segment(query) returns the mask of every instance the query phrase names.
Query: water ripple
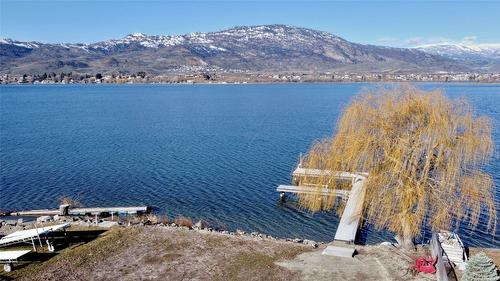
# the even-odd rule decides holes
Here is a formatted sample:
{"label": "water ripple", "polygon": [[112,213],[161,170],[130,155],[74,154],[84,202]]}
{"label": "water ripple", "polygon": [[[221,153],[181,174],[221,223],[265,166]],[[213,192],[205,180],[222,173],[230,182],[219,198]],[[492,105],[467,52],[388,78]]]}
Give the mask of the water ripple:
{"label": "water ripple", "polygon": [[[275,191],[276,185],[290,182],[290,173],[297,161],[298,153],[306,152],[315,139],[330,135],[343,105],[366,84],[302,84],[298,85],[245,85],[233,86],[195,85],[173,86],[142,85],[124,86],[117,85],[19,86],[0,86],[1,111],[0,116],[0,209],[21,209],[57,207],[57,198],[64,195],[76,197],[87,206],[107,205],[112,206],[146,204],[159,207],[161,212],[173,217],[183,215],[205,220],[220,226],[261,232],[283,237],[299,237],[327,241],[333,238],[339,219],[334,213],[310,213],[299,209],[293,201],[280,205]],[[478,112],[492,117],[497,151],[500,146],[500,86],[436,84],[419,84],[425,88],[443,87],[451,97],[467,96],[476,107]],[[481,217],[481,223],[476,229],[462,228],[461,234],[469,245],[500,247],[498,230],[493,234],[485,230],[485,220]],[[391,239],[392,235],[367,226],[362,229],[362,239],[368,243]],[[495,183],[500,182],[500,161],[497,153],[492,162],[486,169],[493,174]],[[497,185],[495,203],[500,210],[500,191]]]}

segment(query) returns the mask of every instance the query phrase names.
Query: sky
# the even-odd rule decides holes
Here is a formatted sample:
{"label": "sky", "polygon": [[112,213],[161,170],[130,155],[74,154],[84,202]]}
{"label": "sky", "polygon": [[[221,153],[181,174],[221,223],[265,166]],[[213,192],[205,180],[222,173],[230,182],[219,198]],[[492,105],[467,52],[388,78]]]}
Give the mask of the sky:
{"label": "sky", "polygon": [[270,24],[284,24],[326,31],[353,42],[402,47],[439,43],[500,43],[500,1],[348,1],[267,1],[263,0],[251,1],[162,1],[76,0],[35,0],[0,0],[0,38],[10,38],[22,41],[35,41],[47,43],[89,43],[123,37],[130,33],[139,32],[151,35],[167,35],[216,31],[236,26]]}

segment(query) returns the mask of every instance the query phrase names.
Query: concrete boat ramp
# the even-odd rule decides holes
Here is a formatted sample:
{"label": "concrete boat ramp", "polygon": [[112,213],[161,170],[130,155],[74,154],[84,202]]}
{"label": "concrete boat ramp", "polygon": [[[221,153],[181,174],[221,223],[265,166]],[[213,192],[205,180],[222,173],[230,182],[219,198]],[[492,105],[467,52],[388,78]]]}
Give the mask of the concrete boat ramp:
{"label": "concrete boat ramp", "polygon": [[353,183],[351,190],[337,190],[313,186],[303,185],[298,186],[294,185],[280,185],[276,190],[280,193],[280,197],[283,201],[286,193],[303,194],[316,194],[324,196],[335,196],[344,198],[347,197],[347,202],[338,226],[333,243],[323,250],[323,255],[329,255],[343,257],[353,257],[355,253],[354,243],[362,216],[362,211],[365,194],[365,188],[364,184],[368,174],[364,173],[355,174],[346,172],[334,172],[303,168],[300,163],[292,175],[294,182],[300,182],[300,178],[305,176],[310,177],[318,177],[322,175],[327,175],[340,180],[349,180]]}

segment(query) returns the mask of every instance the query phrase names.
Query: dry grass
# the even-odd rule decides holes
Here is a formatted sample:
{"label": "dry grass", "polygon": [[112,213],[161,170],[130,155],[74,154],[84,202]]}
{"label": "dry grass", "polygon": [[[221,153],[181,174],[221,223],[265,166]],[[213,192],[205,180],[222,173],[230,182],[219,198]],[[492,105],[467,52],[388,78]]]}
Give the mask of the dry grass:
{"label": "dry grass", "polygon": [[[129,246],[136,241],[137,235],[141,233],[142,229],[124,229],[119,228],[108,231],[99,238],[87,244],[81,245],[76,245],[62,250],[59,254],[44,262],[34,262],[25,267],[17,269],[9,273],[1,272],[0,278],[26,280],[85,280],[85,273],[79,271],[76,269],[83,266],[90,267],[95,266],[101,259],[112,256],[125,247]],[[70,275],[70,278],[61,276]],[[77,230],[85,230],[81,228]]]}
{"label": "dry grass", "polygon": [[168,216],[164,215],[159,217],[159,222],[164,224],[165,225],[169,224],[173,222]]}
{"label": "dry grass", "polygon": [[8,274],[0,273],[0,278],[20,278],[20,280],[178,280],[293,280],[297,278],[298,274],[274,265],[274,261],[293,257],[299,253],[309,251],[311,247],[278,241],[255,239],[247,237],[224,235],[218,233],[200,232],[188,230],[181,228],[134,227],[113,229],[107,232],[105,236],[84,245],[64,250],[58,255],[43,263],[31,264],[23,268],[19,268]]}
{"label": "dry grass", "polygon": [[182,216],[180,216],[176,218],[174,222],[179,226],[182,226],[191,228],[193,227],[193,223],[191,218],[186,217]]}
{"label": "dry grass", "polygon": [[[410,86],[365,93],[356,97],[344,111],[338,123],[335,135],[317,143],[310,150],[303,165],[307,167],[333,171],[368,172],[364,210],[367,221],[380,229],[387,229],[407,238],[418,236],[424,223],[428,223],[434,230],[451,229],[461,221],[466,221],[473,225],[477,225],[481,214],[489,215],[488,227],[494,231],[496,215],[492,192],[493,188],[491,176],[481,170],[482,165],[487,162],[492,153],[493,147],[490,121],[484,117],[477,117],[468,103],[463,100],[450,100],[440,91],[426,92]],[[299,198],[301,206],[314,211],[343,208],[341,203],[333,198],[322,199],[320,195],[304,195]],[[305,184],[313,184],[334,189],[343,188],[334,177],[326,173],[317,178],[304,178],[299,180]]]}
{"label": "dry grass", "polygon": [[59,204],[62,205],[70,205],[72,207],[78,207],[82,206],[79,200],[72,198],[68,196],[63,196],[58,199]]}

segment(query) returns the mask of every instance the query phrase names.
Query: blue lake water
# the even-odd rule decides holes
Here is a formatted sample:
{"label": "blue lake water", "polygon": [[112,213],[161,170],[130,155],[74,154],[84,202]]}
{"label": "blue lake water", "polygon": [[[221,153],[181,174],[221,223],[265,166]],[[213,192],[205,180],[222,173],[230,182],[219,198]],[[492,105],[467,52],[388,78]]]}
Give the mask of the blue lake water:
{"label": "blue lake water", "polygon": [[[86,206],[152,205],[171,217],[185,215],[231,229],[237,228],[285,237],[298,237],[324,241],[332,241],[339,219],[332,213],[310,213],[298,210],[292,201],[280,206],[275,189],[277,185],[288,183],[300,152],[306,152],[314,140],[331,135],[342,108],[362,87],[373,87],[375,84],[258,84],[252,85],[14,85],[0,86],[0,209],[10,210],[57,207],[59,196],[70,196],[78,199]],[[476,108],[479,114],[491,116],[497,151],[500,143],[500,85],[472,84],[417,84],[425,89],[442,88],[452,98],[466,96]],[[468,245],[500,247],[500,230],[488,234],[481,224],[477,229],[461,229],[460,234]],[[497,152],[487,170],[493,174],[496,185],[496,205],[500,212],[500,159]],[[391,235],[364,227],[362,231],[362,241],[372,243],[390,239]]]}

